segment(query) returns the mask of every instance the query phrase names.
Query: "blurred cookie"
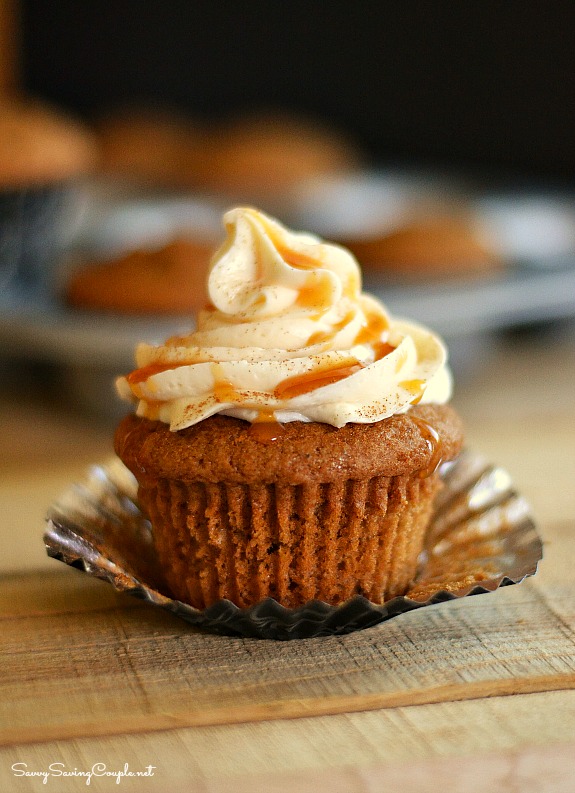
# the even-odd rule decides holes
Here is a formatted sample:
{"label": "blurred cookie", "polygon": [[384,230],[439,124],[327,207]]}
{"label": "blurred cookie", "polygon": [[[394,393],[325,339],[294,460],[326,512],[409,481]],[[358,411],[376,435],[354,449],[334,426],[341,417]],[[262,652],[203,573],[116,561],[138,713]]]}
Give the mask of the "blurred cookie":
{"label": "blurred cookie", "polygon": [[214,246],[207,243],[180,238],[157,250],[135,250],[111,261],[91,263],[78,268],[71,276],[65,288],[65,299],[69,304],[79,308],[140,315],[151,314],[173,315],[195,313],[207,304],[205,284],[209,262]]}
{"label": "blurred cookie", "polygon": [[197,183],[196,165],[205,149],[205,132],[184,116],[166,111],[139,109],[127,109],[102,119],[98,126],[102,150],[102,164],[105,172],[149,184],[170,187],[189,187]]}
{"label": "blurred cookie", "polygon": [[41,102],[23,99],[13,99],[4,101],[0,100],[0,190],[16,189],[59,182],[92,171],[98,162],[99,152],[96,136],[79,121]]}
{"label": "blurred cookie", "polygon": [[384,234],[359,239],[346,239],[342,243],[351,250],[366,270],[379,271],[414,278],[437,277],[453,277],[490,273],[502,266],[502,260],[488,240],[483,237],[471,221],[463,217],[446,215],[413,220]]}
{"label": "blurred cookie", "polygon": [[54,273],[74,222],[78,215],[78,202],[75,188],[78,179],[96,167],[99,153],[96,137],[82,123],[43,103],[28,98],[0,98],[0,287],[15,293],[46,295],[51,296],[54,290]]}
{"label": "blurred cookie", "polygon": [[280,194],[309,178],[348,172],[359,167],[362,159],[359,149],[343,135],[325,125],[290,115],[265,114],[236,119],[214,130],[208,141],[208,151],[198,175],[204,185],[215,191],[237,198],[258,199]]}
{"label": "blurred cookie", "polygon": [[233,119],[225,123],[200,124],[183,116],[167,112],[139,110],[126,110],[105,120],[99,125],[105,170],[153,184],[209,192],[244,201],[254,201],[283,193],[300,182],[311,177],[345,172],[359,166],[361,158],[358,148],[342,135],[326,126],[290,115],[265,114]]}

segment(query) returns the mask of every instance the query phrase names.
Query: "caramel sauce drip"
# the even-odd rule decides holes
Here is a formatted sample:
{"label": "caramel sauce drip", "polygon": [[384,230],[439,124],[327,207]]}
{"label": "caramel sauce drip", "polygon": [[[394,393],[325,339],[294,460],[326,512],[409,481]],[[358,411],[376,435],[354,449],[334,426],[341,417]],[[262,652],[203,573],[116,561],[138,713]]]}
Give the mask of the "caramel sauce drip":
{"label": "caramel sauce drip", "polygon": [[265,444],[271,444],[278,440],[285,432],[284,426],[275,420],[273,411],[269,411],[261,410],[258,416],[248,429],[248,433],[258,441]]}
{"label": "caramel sauce drip", "polygon": [[164,364],[158,363],[153,363],[137,369],[128,374],[126,377],[127,382],[131,385],[135,385],[144,381],[154,375],[168,370],[177,368],[182,365],[180,361],[177,363]]}
{"label": "caramel sauce drip", "polygon": [[214,395],[217,402],[220,403],[237,402],[241,400],[241,396],[231,383],[225,380],[221,380],[214,383]]}
{"label": "caramel sauce drip", "polygon": [[211,366],[214,379],[214,397],[218,403],[239,402],[242,400],[242,396],[230,382],[222,376],[221,367],[219,363],[215,363]]}
{"label": "caramel sauce drip", "polygon": [[146,418],[153,421],[155,420],[159,420],[160,411],[161,407],[165,404],[164,401],[158,400],[152,400],[146,399]]}
{"label": "caramel sauce drip", "polygon": [[388,329],[388,324],[385,317],[376,315],[368,317],[368,324],[362,328],[358,333],[355,340],[355,344],[369,344],[378,340],[384,331]]}
{"label": "caramel sauce drip", "polygon": [[415,395],[411,401],[411,405],[417,405],[422,399],[425,389],[426,381],[419,379],[413,379],[400,382],[399,385],[406,390]]}
{"label": "caramel sauce drip", "polygon": [[[330,303],[332,288],[329,281],[326,277],[318,282],[311,279],[299,289],[299,294],[295,304],[302,307],[326,306]],[[314,267],[321,266],[321,262],[299,253],[295,253],[283,248],[277,248],[285,262],[300,269],[308,269],[313,266]],[[349,280],[343,284],[343,292],[344,296],[353,299],[359,290],[359,279],[351,274]],[[309,260],[310,263],[308,267],[299,266],[299,264]]]}
{"label": "caramel sauce drip", "polygon": [[385,317],[376,315],[369,318],[368,324],[359,331],[355,339],[355,344],[366,344],[371,345],[374,350],[375,356],[375,361],[378,361],[395,350],[395,346],[380,340],[383,332],[388,329],[388,323]]}
{"label": "caramel sauce drip", "polygon": [[330,301],[331,291],[331,286],[327,279],[312,282],[310,278],[309,282],[300,287],[298,296],[296,301],[296,305],[305,308],[328,305]]}
{"label": "caramel sauce drip", "polygon": [[318,344],[325,343],[331,341],[337,331],[317,331],[310,336],[307,341],[307,346],[314,346]]}
{"label": "caramel sauce drip", "polygon": [[[264,222],[265,230],[281,258],[289,265],[299,270],[314,270],[322,265],[321,259],[300,251],[295,251],[285,246],[270,226]],[[313,286],[308,284],[301,287],[296,304],[303,307],[311,307],[325,304],[331,292],[331,287],[325,282],[323,285],[314,284]],[[344,285],[344,294],[348,297],[354,297],[359,290],[360,284],[359,275],[353,273]]]}
{"label": "caramel sauce drip", "polygon": [[362,364],[353,359],[353,363],[325,370],[316,370],[288,378],[278,384],[274,391],[274,396],[278,399],[290,399],[328,385],[332,384],[348,377],[364,368]]}
{"label": "caramel sauce drip", "polygon": [[[321,258],[314,257],[299,251],[294,251],[285,247],[272,233],[270,237],[279,254],[287,264],[295,268],[300,269],[314,270],[322,265]],[[359,290],[360,286],[359,275],[354,273],[350,273],[350,277],[343,286],[344,295],[348,297],[353,297]]]}
{"label": "caramel sauce drip", "polygon": [[375,356],[375,362],[380,360],[387,355],[395,351],[396,347],[388,343],[384,342],[379,342],[372,345],[374,350]]}
{"label": "caramel sauce drip", "polygon": [[[259,216],[259,221],[263,226],[273,245],[285,262],[294,267],[300,269],[315,269],[317,262],[316,258],[304,253],[293,251],[286,247],[278,237],[274,228],[265,221],[265,218]],[[253,213],[257,218],[257,213]]]}
{"label": "caramel sauce drip", "polygon": [[307,270],[314,269],[318,266],[318,262],[317,258],[301,252],[291,250],[281,245],[278,240],[271,238],[279,254],[287,264],[298,269],[305,269]]}
{"label": "caramel sauce drip", "polygon": [[308,338],[307,345],[310,346],[331,341],[339,331],[343,329],[353,318],[355,312],[350,311],[337,323],[333,327],[332,331],[317,331]]}
{"label": "caramel sauce drip", "polygon": [[426,478],[436,471],[443,461],[443,446],[438,432],[434,427],[422,418],[412,416],[412,419],[417,426],[429,448],[431,455],[428,465],[423,469],[419,473],[420,478]]}

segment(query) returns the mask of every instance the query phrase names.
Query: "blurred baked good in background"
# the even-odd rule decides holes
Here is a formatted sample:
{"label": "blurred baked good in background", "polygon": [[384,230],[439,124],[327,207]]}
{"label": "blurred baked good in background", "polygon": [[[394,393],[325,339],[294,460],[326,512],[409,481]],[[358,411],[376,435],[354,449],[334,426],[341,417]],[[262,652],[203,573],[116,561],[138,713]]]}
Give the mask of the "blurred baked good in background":
{"label": "blurred baked good in background", "polygon": [[51,293],[53,278],[61,256],[72,233],[79,206],[74,193],[77,181],[97,168],[99,157],[98,139],[89,128],[68,114],[37,100],[14,95],[0,98],[0,286],[19,292],[46,296]]}
{"label": "blurred baked good in background", "polygon": [[455,211],[451,214],[429,215],[411,219],[392,229],[361,238],[342,240],[343,244],[353,252],[366,270],[371,270],[409,280],[418,279],[452,278],[491,275],[503,266],[503,261],[488,237],[479,230],[471,217]]}
{"label": "blurred baked good in background", "polygon": [[150,185],[202,191],[236,201],[274,201],[304,180],[332,174],[342,174],[358,168],[363,161],[360,149],[353,141],[325,123],[321,124],[303,116],[276,112],[262,113],[232,118],[224,122],[198,122],[180,113],[157,109],[127,108],[110,114],[98,124],[103,154],[102,163],[106,173]]}
{"label": "blurred baked good in background", "polygon": [[270,112],[237,117],[212,129],[207,139],[206,153],[201,162],[200,183],[209,190],[240,200],[244,196],[263,201],[279,196],[305,181],[330,175],[341,175],[357,169],[363,164],[364,158],[358,145],[327,123],[320,123],[305,117],[287,113]]}
{"label": "blurred baked good in background", "polygon": [[69,114],[38,100],[21,97],[11,97],[0,101],[0,185],[2,189],[23,188],[63,181],[95,170],[99,159],[99,145],[96,135],[85,125]]}
{"label": "blurred baked good in background", "polygon": [[141,315],[146,314],[168,315],[173,314],[194,314],[206,305],[207,297],[205,282],[210,258],[215,246],[207,243],[183,238],[178,238],[159,248],[134,250],[104,262],[96,262],[81,266],[73,273],[64,288],[65,300],[76,308]]}
{"label": "blurred baked good in background", "polygon": [[205,133],[183,114],[155,108],[127,107],[109,113],[96,123],[96,129],[99,135],[102,149],[102,171],[113,177],[127,179],[146,186],[172,188],[191,188],[197,181],[195,175],[198,162],[205,148]]}

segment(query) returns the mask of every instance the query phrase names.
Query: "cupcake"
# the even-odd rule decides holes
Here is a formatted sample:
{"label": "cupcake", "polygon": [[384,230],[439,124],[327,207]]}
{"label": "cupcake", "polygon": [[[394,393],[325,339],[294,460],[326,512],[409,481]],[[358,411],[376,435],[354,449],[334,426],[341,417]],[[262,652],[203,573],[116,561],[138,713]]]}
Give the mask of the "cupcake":
{"label": "cupcake", "polygon": [[363,163],[363,156],[359,146],[339,131],[327,124],[294,114],[271,112],[234,117],[222,122],[203,122],[166,110],[126,109],[103,119],[99,125],[104,171],[148,185],[188,190],[198,190],[236,200],[286,204],[291,191],[303,182],[320,177],[340,175],[356,171]]}
{"label": "cupcake", "polygon": [[138,345],[135,370],[116,381],[120,396],[137,403],[135,414],[124,417],[115,433],[115,451],[138,480],[140,502],[150,518],[159,563],[173,596],[201,610],[224,598],[246,608],[269,596],[291,609],[316,599],[336,606],[359,594],[378,605],[406,592],[416,575],[435,496],[441,486],[440,463],[455,458],[462,446],[461,422],[449,402],[451,386],[444,345],[436,335],[417,324],[393,319],[378,300],[362,292],[359,265],[350,252],[306,234],[292,232],[254,208],[236,208],[223,216],[228,238],[212,258],[207,283],[210,305],[198,315],[196,329],[188,335],[173,337],[160,346]]}
{"label": "cupcake", "polygon": [[[178,236],[160,248],[131,250],[113,259],[102,262],[90,262],[80,266],[71,274],[64,287],[64,296],[68,304],[77,308],[133,315],[155,314],[160,315],[183,314],[196,311],[203,307],[207,301],[205,290],[206,273],[213,247],[206,242]],[[182,280],[188,284],[188,289],[182,289]]]}
{"label": "cupcake", "polygon": [[360,259],[365,269],[401,276],[408,279],[450,278],[489,275],[501,269],[502,259],[496,252],[495,247],[472,219],[461,213],[453,213],[410,219],[401,225],[386,232],[361,239],[347,240],[343,243]]}
{"label": "cupcake", "polygon": [[54,288],[54,272],[67,241],[70,226],[77,215],[75,186],[77,179],[94,168],[98,158],[98,148],[93,135],[79,122],[37,100],[11,98],[0,100],[0,286],[19,294],[51,294]]}
{"label": "cupcake", "polygon": [[185,116],[168,110],[127,107],[102,119],[97,126],[102,150],[102,170],[109,175],[132,181],[141,186],[188,189],[197,187],[195,180],[195,170],[205,157],[207,134],[203,127]]}
{"label": "cupcake", "polygon": [[214,125],[206,139],[203,155],[195,164],[194,172],[197,183],[210,191],[235,199],[280,204],[296,187],[313,179],[350,173],[358,170],[363,164],[363,155],[356,143],[330,125],[297,114],[274,112],[261,112],[230,119],[226,124]]}

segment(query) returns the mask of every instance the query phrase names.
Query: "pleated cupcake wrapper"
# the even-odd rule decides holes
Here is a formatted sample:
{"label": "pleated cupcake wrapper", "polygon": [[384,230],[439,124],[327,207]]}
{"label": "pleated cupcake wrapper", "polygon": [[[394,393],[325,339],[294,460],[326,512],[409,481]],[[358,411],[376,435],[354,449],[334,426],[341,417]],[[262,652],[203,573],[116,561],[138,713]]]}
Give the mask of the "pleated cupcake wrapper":
{"label": "pleated cupcake wrapper", "polygon": [[315,599],[338,604],[357,594],[380,603],[406,591],[414,576],[439,479],[401,476],[296,485],[191,484],[161,479],[155,487],[138,492],[154,527],[155,541],[159,561],[173,595],[202,609],[223,598],[245,607],[271,596],[287,607],[296,607]]}
{"label": "pleated cupcake wrapper", "polygon": [[[405,595],[393,597],[382,604],[357,594],[336,607],[315,599],[298,608],[286,608],[268,596],[253,606],[243,609],[224,599],[205,609],[195,608],[174,597],[164,579],[153,542],[150,524],[137,503],[137,482],[117,457],[106,464],[93,467],[84,483],[71,486],[50,509],[44,539],[49,555],[112,584],[118,591],[125,591],[173,613],[192,624],[216,633],[273,639],[305,638],[347,632],[367,627],[412,610],[455,598],[494,591],[502,585],[514,584],[535,573],[543,550],[527,502],[515,492],[508,473],[468,450],[455,461],[442,466],[440,473],[444,486],[434,501],[433,512],[415,579]],[[369,496],[348,493],[347,504],[377,504],[376,490],[383,485],[372,480],[368,483],[346,485],[349,490],[367,488]],[[222,510],[222,488],[214,485],[214,492],[198,495],[210,515]],[[270,492],[248,495],[263,521],[269,519]],[[317,554],[314,570],[327,563],[339,578],[346,578],[338,567],[341,550],[335,549],[332,556]],[[318,503],[317,494],[302,488],[289,498],[298,499],[302,510],[311,510],[311,502]],[[335,517],[329,530],[321,521],[329,514],[316,509],[317,532],[338,534]],[[213,528],[211,544],[231,560],[224,531],[220,538]],[[170,493],[170,509],[176,516],[189,494]],[[352,543],[355,549],[374,541],[362,535],[359,521]],[[288,581],[286,572],[297,567],[286,558],[282,561],[284,573],[273,571],[278,581]],[[279,527],[260,539],[260,550],[274,547],[274,533]],[[213,581],[188,583],[196,591],[212,591]],[[376,552],[373,570],[386,568]],[[396,535],[406,534],[398,518]],[[303,557],[311,552],[312,532],[308,551],[297,548]],[[246,561],[246,583],[252,569]],[[407,482],[403,484],[405,497],[409,489]],[[376,590],[380,601],[385,592]],[[332,502],[326,495],[321,503]],[[265,580],[256,585],[264,589]],[[235,562],[234,579],[238,580]]]}

